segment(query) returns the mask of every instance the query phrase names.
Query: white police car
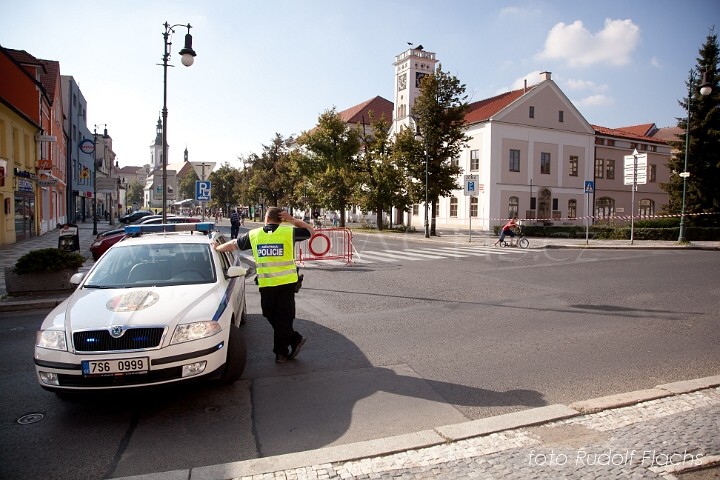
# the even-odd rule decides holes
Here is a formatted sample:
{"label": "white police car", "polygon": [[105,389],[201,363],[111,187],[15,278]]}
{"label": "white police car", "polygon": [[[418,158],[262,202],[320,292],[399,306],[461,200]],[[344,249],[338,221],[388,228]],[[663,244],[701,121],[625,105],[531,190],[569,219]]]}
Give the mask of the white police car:
{"label": "white police car", "polygon": [[60,394],[73,390],[101,390],[156,385],[201,378],[217,377],[224,383],[234,382],[242,375],[246,360],[246,346],[239,326],[246,321],[245,280],[253,271],[242,266],[235,254],[217,252],[212,245],[225,242],[225,238],[215,230],[213,222],[192,224],[138,225],[125,227],[128,237],[113,246],[88,272],[75,274],[70,281],[79,287],[46,317],[37,335],[34,357],[38,381],[42,387]]}

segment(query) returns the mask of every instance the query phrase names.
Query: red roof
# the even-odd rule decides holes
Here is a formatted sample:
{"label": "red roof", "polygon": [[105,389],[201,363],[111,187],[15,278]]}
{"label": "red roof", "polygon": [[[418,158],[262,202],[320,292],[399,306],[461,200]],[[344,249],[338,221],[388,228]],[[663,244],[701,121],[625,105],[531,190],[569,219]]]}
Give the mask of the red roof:
{"label": "red roof", "polygon": [[366,124],[370,123],[369,113],[372,112],[375,119],[380,119],[383,115],[389,123],[393,118],[393,112],[394,106],[392,102],[380,96],[374,98],[338,113],[341,119],[346,123],[359,124],[365,122]]}
{"label": "red roof", "polygon": [[617,129],[613,129],[596,125],[591,125],[594,130],[596,134],[617,137],[646,142],[655,143],[666,143],[664,140],[660,139],[632,133],[626,130]]}
{"label": "red roof", "polygon": [[491,98],[478,101],[470,104],[468,111],[465,116],[465,123],[470,124],[486,121],[519,98],[525,93],[529,92],[534,86],[524,89],[516,90],[501,94]]}
{"label": "red roof", "polygon": [[622,130],[634,135],[645,136],[652,136],[657,129],[654,123],[649,123],[640,125],[619,127],[615,130]]}

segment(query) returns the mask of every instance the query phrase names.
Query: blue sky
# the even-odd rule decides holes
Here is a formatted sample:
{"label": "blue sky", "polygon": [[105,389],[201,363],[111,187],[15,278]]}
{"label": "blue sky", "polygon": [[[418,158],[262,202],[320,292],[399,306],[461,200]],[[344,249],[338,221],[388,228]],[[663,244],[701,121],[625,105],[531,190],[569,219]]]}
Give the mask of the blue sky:
{"label": "blue sky", "polygon": [[521,86],[524,78],[535,84],[541,71],[551,71],[555,81],[590,123],[613,128],[650,122],[669,127],[686,114],[677,101],[687,95],[685,82],[711,27],[720,28],[720,2],[714,0],[493,1],[489,0],[366,0],[362,3],[340,0],[212,0],[202,1],[106,0],[57,2],[46,0],[0,0],[0,45],[25,50],[36,57],[60,62],[61,74],[74,76],[88,102],[88,121],[91,132],[94,124],[107,124],[120,166],[148,164],[163,99],[163,23],[192,25],[195,65],[186,69],[178,60],[186,29],[178,27],[174,36],[168,78],[168,138],[170,162],[180,162],[186,145],[192,161],[208,161],[240,167],[238,157],[260,152],[278,132],[286,138],[313,127],[320,113],[335,106],[340,111],[379,95],[393,101],[393,59],[413,42],[436,54],[444,69],[466,84],[470,101],[480,100]]}

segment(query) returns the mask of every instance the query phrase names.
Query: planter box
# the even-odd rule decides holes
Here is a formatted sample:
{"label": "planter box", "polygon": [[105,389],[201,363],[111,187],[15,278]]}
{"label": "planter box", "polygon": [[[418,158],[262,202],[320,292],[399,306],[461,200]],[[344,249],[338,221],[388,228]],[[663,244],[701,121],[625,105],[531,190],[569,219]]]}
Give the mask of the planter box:
{"label": "planter box", "polygon": [[70,278],[77,272],[74,270],[66,270],[51,272],[28,273],[20,275],[14,273],[14,266],[4,267],[6,292],[9,296],[53,294],[62,293],[71,293],[77,286],[69,282]]}

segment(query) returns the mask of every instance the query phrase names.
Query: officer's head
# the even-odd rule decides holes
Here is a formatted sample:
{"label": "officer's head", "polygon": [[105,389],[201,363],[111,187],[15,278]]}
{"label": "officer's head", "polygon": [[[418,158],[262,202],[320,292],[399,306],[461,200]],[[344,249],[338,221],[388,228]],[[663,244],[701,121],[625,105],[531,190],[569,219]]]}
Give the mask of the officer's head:
{"label": "officer's head", "polygon": [[271,223],[278,224],[282,223],[281,213],[283,209],[276,207],[271,207],[267,209],[266,218],[266,223]]}

